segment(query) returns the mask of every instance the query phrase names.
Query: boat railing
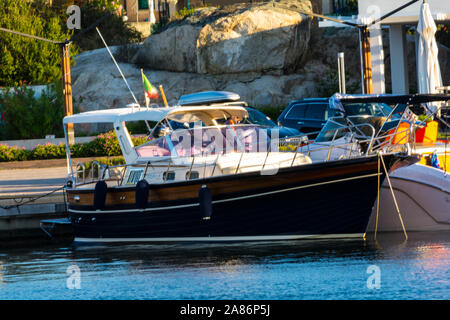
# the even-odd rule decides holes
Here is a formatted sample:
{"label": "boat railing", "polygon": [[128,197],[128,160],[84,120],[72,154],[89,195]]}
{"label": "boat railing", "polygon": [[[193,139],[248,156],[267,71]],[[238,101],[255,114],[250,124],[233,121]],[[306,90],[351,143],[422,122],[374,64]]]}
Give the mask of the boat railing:
{"label": "boat railing", "polygon": [[[293,148],[297,153],[301,146],[308,146],[315,142],[315,140],[308,137],[315,136],[320,133],[331,132],[332,136],[332,139],[328,141],[318,141],[324,145],[322,148],[314,148],[314,152],[318,151],[327,150],[328,152],[327,157],[324,161],[329,161],[333,149],[340,148],[348,146],[352,147],[356,142],[359,144],[367,144],[365,155],[371,153],[375,138],[376,131],[373,125],[369,123],[353,124],[346,126],[332,120],[328,121],[333,122],[337,125],[337,128],[327,130],[323,130],[286,138],[280,139],[279,146],[282,147],[296,146]],[[344,131],[348,130],[352,137],[356,138],[354,142],[344,143],[340,142],[336,145],[337,136],[340,130]],[[371,132],[369,136],[363,134],[360,128],[362,127],[367,127]]]}
{"label": "boat railing", "polygon": [[[122,185],[124,181],[126,170],[131,167],[136,168],[136,167],[143,168],[143,177],[146,177],[149,170],[162,173],[162,183],[167,183],[169,180],[169,174],[172,168],[179,169],[181,166],[187,170],[185,180],[195,179],[193,173],[203,169],[203,177],[206,177],[206,167],[212,167],[209,176],[217,175],[217,169],[220,158],[237,152],[230,152],[222,151],[215,154],[205,154],[185,156],[167,157],[148,159],[142,159],[135,163],[124,164],[111,166],[105,165],[101,165],[97,160],[91,163],[91,169],[86,175],[86,166],[82,163],[77,164],[76,175],[73,179],[76,186],[80,186],[95,183],[99,180],[112,181],[118,185]],[[341,126],[327,131],[333,131],[331,140],[327,141],[327,145],[310,150],[307,149],[302,151],[301,147],[310,145],[314,140],[309,140],[308,136],[315,133],[302,134],[302,135],[271,140],[267,150],[263,152],[256,152],[264,154],[264,159],[257,169],[263,171],[268,167],[269,159],[273,153],[288,152],[293,153],[292,159],[284,160],[290,162],[289,166],[294,166],[299,157],[299,152],[304,157],[309,157],[311,153],[323,150],[327,150],[327,155],[322,161],[330,161],[333,150],[337,149],[342,150],[348,149],[348,155],[344,156],[346,159],[363,156],[366,156],[372,153],[372,147],[375,141],[375,128],[370,124],[363,123],[363,124],[352,125],[351,136],[350,142],[342,142],[336,143],[339,130],[348,129]],[[228,174],[238,174],[241,169],[247,169],[246,165],[243,161],[245,155],[250,153],[243,148],[240,152],[234,171]],[[358,132],[353,129],[367,126],[371,132],[370,136],[358,136]],[[358,145],[367,144],[366,151],[362,154],[353,149],[356,142]],[[278,163],[278,170],[282,164]],[[360,139],[351,139],[356,136]]]}

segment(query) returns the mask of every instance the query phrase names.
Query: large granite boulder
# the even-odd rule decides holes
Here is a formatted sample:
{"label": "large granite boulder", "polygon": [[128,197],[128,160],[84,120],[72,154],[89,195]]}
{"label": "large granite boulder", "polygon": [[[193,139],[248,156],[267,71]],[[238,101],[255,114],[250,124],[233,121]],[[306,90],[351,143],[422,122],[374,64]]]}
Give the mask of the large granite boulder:
{"label": "large granite boulder", "polygon": [[[162,70],[157,70],[144,68],[144,72],[154,86],[162,85],[167,99],[170,105],[175,105],[182,94],[214,90],[222,90],[235,92],[239,94],[243,100],[256,107],[263,106],[285,106],[292,100],[301,97],[315,96],[316,91],[315,77],[319,74],[323,73],[326,67],[315,61],[309,61],[300,72],[286,75],[264,75],[260,73],[212,74],[202,74],[186,72],[174,72]],[[99,49],[79,54],[76,58],[77,63],[72,69],[72,85],[75,104],[80,107],[80,111],[84,111],[124,107],[128,104],[134,102],[133,98],[116,67],[105,49]],[[144,92],[140,68],[134,64],[119,62],[120,67],[132,91],[141,105],[145,105]],[[164,102],[160,99],[152,102],[162,106]],[[115,52],[117,48],[112,47],[110,51]]]}
{"label": "large granite boulder", "polygon": [[279,75],[293,72],[301,66],[306,54],[310,35],[311,21],[308,17],[297,12],[296,8],[306,11],[311,11],[311,4],[309,0],[279,0],[281,1],[258,4],[240,4],[218,8],[210,7],[197,10],[193,15],[181,21],[172,23],[163,31],[149,36],[132,61],[142,66],[154,69],[182,72],[192,72],[204,74],[228,74],[253,72],[275,74]]}

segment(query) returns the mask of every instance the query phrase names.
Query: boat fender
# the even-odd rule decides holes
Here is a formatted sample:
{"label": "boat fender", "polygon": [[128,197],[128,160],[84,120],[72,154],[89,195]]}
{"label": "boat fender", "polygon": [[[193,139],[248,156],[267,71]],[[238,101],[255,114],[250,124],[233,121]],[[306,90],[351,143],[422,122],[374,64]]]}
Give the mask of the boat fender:
{"label": "boat fender", "polygon": [[107,189],[107,185],[105,181],[101,180],[96,183],[94,193],[94,209],[97,210],[101,210],[104,208],[106,200]]}
{"label": "boat fender", "polygon": [[211,193],[209,189],[206,185],[204,185],[200,188],[199,193],[199,198],[200,210],[202,217],[203,220],[208,220],[211,218],[212,212],[212,200]]}
{"label": "boat fender", "polygon": [[142,179],[136,185],[135,197],[136,207],[139,209],[144,209],[147,207],[148,201],[149,191],[150,187],[148,182],[146,180]]}

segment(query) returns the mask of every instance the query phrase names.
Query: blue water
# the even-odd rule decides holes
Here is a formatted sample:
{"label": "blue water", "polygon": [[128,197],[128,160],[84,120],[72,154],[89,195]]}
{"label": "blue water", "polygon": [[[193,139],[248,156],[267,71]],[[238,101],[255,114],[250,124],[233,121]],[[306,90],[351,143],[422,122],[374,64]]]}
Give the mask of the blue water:
{"label": "blue water", "polygon": [[378,242],[355,240],[267,242],[228,244],[125,245],[93,246],[51,245],[23,248],[0,249],[0,299],[275,299],[450,299],[450,232],[432,233],[410,233],[408,241],[404,243],[403,234],[378,234]]}

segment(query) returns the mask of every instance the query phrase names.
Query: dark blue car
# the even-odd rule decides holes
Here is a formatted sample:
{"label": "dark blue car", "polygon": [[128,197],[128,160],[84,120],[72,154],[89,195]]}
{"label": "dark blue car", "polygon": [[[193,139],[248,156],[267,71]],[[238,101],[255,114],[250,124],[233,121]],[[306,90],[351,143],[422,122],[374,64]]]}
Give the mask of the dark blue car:
{"label": "dark blue car", "polygon": [[273,135],[274,130],[277,130],[279,138],[283,138],[287,137],[300,135],[300,132],[296,129],[282,126],[278,126],[271,118],[266,115],[258,110],[250,107],[246,107],[248,114],[248,118],[243,123],[255,124],[268,127],[268,132],[269,136]]}
{"label": "dark blue car", "polygon": [[279,116],[277,121],[279,126],[294,128],[303,133],[307,133],[320,131],[330,117],[337,116],[337,113],[329,108],[329,98],[312,98],[310,99],[304,99],[292,101]]}
{"label": "dark blue car", "polygon": [[288,127],[294,128],[303,133],[319,132],[327,122],[329,118],[342,116],[351,117],[358,117],[367,116],[383,118],[387,117],[391,114],[391,120],[383,126],[384,130],[395,126],[398,122],[399,116],[405,109],[406,105],[403,96],[383,95],[351,95],[341,95],[337,94],[329,98],[311,98],[292,101],[284,110],[278,118],[278,125]]}

